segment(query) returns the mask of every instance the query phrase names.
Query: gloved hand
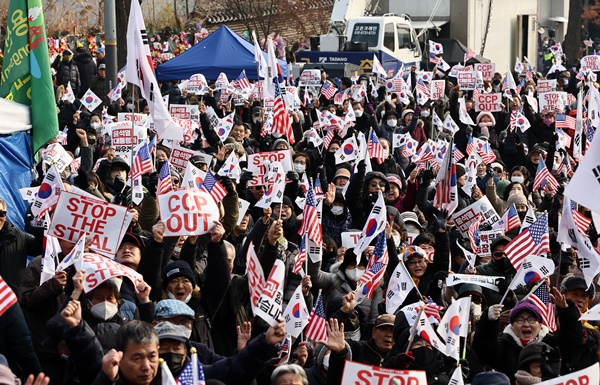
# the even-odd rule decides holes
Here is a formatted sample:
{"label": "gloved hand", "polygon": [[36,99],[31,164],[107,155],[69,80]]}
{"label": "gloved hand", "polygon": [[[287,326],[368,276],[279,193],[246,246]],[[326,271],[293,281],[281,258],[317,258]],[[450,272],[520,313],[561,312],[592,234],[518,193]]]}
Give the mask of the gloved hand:
{"label": "gloved hand", "polygon": [[417,105],[415,109],[414,108],[414,112],[413,117],[418,118],[420,115],[421,109],[422,111],[422,107],[421,105]]}
{"label": "gloved hand", "polygon": [[122,192],[125,187],[125,182],[121,176],[120,174],[117,174],[113,183],[113,184],[115,195],[121,192]]}
{"label": "gloved hand", "polygon": [[469,125],[470,126],[467,126],[465,130],[466,134],[467,137],[471,136],[473,132],[473,128]]}
{"label": "gloved hand", "polygon": [[411,351],[406,352],[408,353],[402,353],[395,357],[394,362],[394,368],[402,369],[406,369],[410,367],[415,361],[415,359],[413,356]]}
{"label": "gloved hand", "polygon": [[494,305],[493,305],[488,308],[488,318],[490,321],[494,321],[498,320],[502,312],[502,307],[503,309],[504,305],[498,304]]}
{"label": "gloved hand", "polygon": [[364,110],[367,114],[372,115],[376,114],[372,104],[371,103],[367,103],[365,106]]}
{"label": "gloved hand", "polygon": [[156,190],[158,182],[158,178],[157,173],[153,173],[148,177],[147,186],[148,190],[151,195],[151,196],[156,197]]}
{"label": "gloved hand", "polygon": [[470,368],[468,360],[464,359],[461,359],[459,362],[461,366],[461,370],[464,382],[467,383],[470,373]]}
{"label": "gloved hand", "polygon": [[286,178],[290,180],[291,181],[298,181],[299,179],[299,174],[296,172],[292,170],[286,173]]}
{"label": "gloved hand", "polygon": [[358,171],[364,173],[366,170],[366,164],[363,158],[358,164]]}
{"label": "gloved hand", "polygon": [[499,142],[504,142],[507,136],[507,130],[504,130],[500,133],[499,138]]}
{"label": "gloved hand", "polygon": [[448,271],[439,271],[434,274],[433,278],[433,282],[436,288],[438,289],[442,289],[443,285],[443,284],[446,280],[449,274]]}
{"label": "gloved hand", "polygon": [[494,171],[490,168],[489,167],[486,171],[486,175],[491,179],[493,180],[494,176]]}
{"label": "gloved hand", "polygon": [[235,194],[236,192],[232,179],[226,176],[222,176],[220,182],[226,190],[228,194],[226,195],[230,196]]}
{"label": "gloved hand", "polygon": [[253,173],[250,171],[243,171],[240,177],[240,182],[246,182],[252,180],[253,176]]}
{"label": "gloved hand", "polygon": [[448,212],[447,210],[441,210],[437,215],[435,214],[432,215],[433,219],[432,218],[433,224],[434,226],[435,224],[436,229],[446,229],[447,222]]}
{"label": "gloved hand", "polygon": [[434,177],[433,172],[431,169],[427,169],[423,171],[423,177],[422,175],[423,183],[423,184],[428,185],[430,185],[429,184],[433,178]]}

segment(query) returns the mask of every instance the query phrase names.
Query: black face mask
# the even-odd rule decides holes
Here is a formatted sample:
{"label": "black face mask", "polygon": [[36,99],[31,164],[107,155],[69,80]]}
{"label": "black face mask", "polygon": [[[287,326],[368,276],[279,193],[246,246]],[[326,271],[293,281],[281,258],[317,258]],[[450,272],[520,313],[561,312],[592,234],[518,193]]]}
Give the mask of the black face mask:
{"label": "black face mask", "polygon": [[412,354],[415,360],[415,367],[426,371],[433,370],[437,369],[436,364],[437,357],[435,352],[431,349],[427,347],[420,347],[415,349],[411,349]]}
{"label": "black face mask", "polygon": [[184,355],[176,353],[163,353],[158,356],[163,359],[171,371],[175,379],[179,374],[183,367]]}
{"label": "black face mask", "polygon": [[522,223],[523,223],[524,220],[527,213],[526,211],[522,212],[518,212],[518,215]]}
{"label": "black face mask", "polygon": [[513,268],[513,266],[508,258],[503,258],[499,260],[492,260],[491,263],[499,270],[503,272],[507,272]]}

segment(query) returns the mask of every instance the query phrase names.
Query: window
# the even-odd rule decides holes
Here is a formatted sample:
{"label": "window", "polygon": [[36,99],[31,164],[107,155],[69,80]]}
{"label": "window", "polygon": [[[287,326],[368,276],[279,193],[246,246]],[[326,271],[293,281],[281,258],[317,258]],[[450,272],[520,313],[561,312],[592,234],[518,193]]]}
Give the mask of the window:
{"label": "window", "polygon": [[366,42],[369,47],[375,47],[378,45],[379,35],[379,24],[369,23],[356,23],[354,27],[352,35],[352,42]]}
{"label": "window", "polygon": [[410,29],[400,24],[399,23],[396,27],[397,29],[398,45],[398,49],[409,48],[412,42]]}
{"label": "window", "polygon": [[385,25],[384,34],[384,38],[383,43],[384,47],[392,51],[395,51],[394,36],[394,24],[392,23],[386,23]]}

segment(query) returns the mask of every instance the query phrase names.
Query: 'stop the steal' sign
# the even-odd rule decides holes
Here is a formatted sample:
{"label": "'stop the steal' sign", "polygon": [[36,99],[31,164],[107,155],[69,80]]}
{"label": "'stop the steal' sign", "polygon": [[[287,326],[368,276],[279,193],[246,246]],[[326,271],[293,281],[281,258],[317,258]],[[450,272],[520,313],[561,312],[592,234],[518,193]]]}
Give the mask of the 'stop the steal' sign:
{"label": "'stop the steal' sign", "polygon": [[396,383],[402,385],[420,385],[427,384],[427,380],[425,371],[405,371],[385,368],[377,366],[370,366],[347,360],[346,361],[341,385],[389,385]]}
{"label": "'stop the steal' sign", "polygon": [[127,212],[126,207],[113,204],[81,195],[63,191],[58,201],[48,234],[75,244],[84,233],[93,239],[88,248],[112,255],[116,253],[126,229],[124,225]]}
{"label": "'stop the steal' sign", "polygon": [[165,225],[164,236],[195,235],[202,235],[208,233],[213,229],[215,222],[219,220],[219,210],[215,201],[206,190],[191,189],[187,188],[159,195],[158,200],[161,219]]}
{"label": "'stop the steal' sign", "polygon": [[85,275],[83,281],[83,292],[88,293],[103,282],[110,278],[123,276],[129,278],[137,288],[138,283],[143,281],[142,275],[134,270],[115,261],[97,254],[89,253],[84,253],[80,261],[77,262],[77,269],[85,271]]}

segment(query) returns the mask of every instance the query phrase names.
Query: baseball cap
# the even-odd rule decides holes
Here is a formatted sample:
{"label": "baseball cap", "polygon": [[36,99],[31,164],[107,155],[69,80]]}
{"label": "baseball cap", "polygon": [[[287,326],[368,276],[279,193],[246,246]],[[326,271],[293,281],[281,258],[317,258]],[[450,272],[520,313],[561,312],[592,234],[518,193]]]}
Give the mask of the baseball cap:
{"label": "baseball cap", "polygon": [[136,235],[132,233],[126,233],[123,238],[120,245],[122,245],[125,243],[130,243],[136,245],[141,250],[143,249],[141,239]]}
{"label": "baseball cap", "polygon": [[101,64],[98,66],[98,70],[105,69],[106,69],[106,65],[105,64]]}
{"label": "baseball cap", "polygon": [[377,328],[383,326],[394,326],[395,320],[395,315],[388,314],[385,314],[378,316],[375,323],[374,328]]}
{"label": "baseball cap", "polygon": [[193,319],[195,315],[194,311],[186,304],[182,301],[177,300],[173,299],[165,299],[158,302],[156,306],[155,313],[155,318],[170,318],[182,315],[187,316]]}
{"label": "baseball cap", "polygon": [[180,329],[175,325],[169,322],[159,322],[154,328],[157,333],[160,340],[168,339],[186,343],[188,339],[181,329]]}

